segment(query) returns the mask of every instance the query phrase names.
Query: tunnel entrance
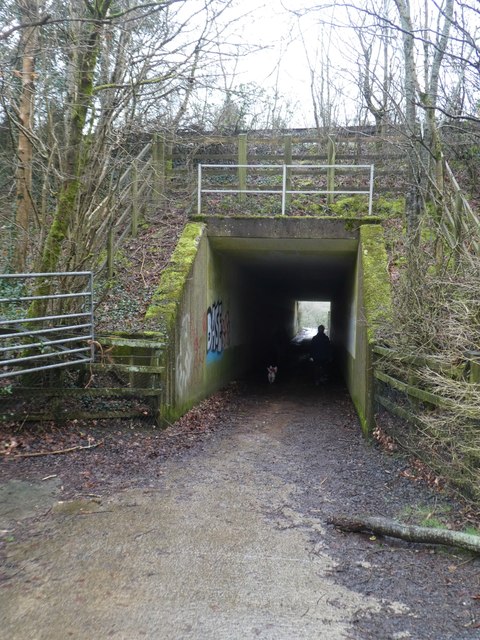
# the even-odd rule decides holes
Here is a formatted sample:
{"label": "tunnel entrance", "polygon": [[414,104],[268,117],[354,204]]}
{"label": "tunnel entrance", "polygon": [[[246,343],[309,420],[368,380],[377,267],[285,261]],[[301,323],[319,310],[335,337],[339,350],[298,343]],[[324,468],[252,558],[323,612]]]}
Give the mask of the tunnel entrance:
{"label": "tunnel entrance", "polygon": [[182,413],[196,402],[232,381],[240,379],[255,366],[262,375],[265,384],[267,367],[273,364],[271,346],[277,331],[291,340],[298,329],[299,302],[329,302],[328,333],[335,357],[336,368],[347,386],[366,432],[373,423],[373,382],[371,364],[371,348],[373,332],[382,303],[380,296],[388,297],[388,276],[383,231],[377,220],[306,217],[210,217],[187,226],[181,239],[182,251],[178,260],[172,260],[171,273],[165,280],[164,295],[168,301],[177,279],[183,283],[179,300],[162,306],[159,315],[173,330],[167,362],[161,415],[169,419]]}
{"label": "tunnel entrance", "polygon": [[238,340],[243,346],[243,357],[248,353],[248,364],[244,370],[245,375],[266,380],[266,368],[271,365],[278,366],[278,381],[309,381],[313,376],[309,374],[309,344],[319,325],[323,324],[334,348],[336,380],[344,378],[345,353],[353,324],[351,317],[358,247],[358,234],[328,226],[328,231],[317,222],[307,230],[310,237],[304,237],[301,230],[297,232],[297,237],[285,237],[280,233],[269,233],[265,228],[265,237],[260,237],[258,225],[255,235],[230,235],[209,226],[208,233],[210,247],[214,256],[215,272],[225,283],[220,287],[229,293],[228,305],[237,324]]}

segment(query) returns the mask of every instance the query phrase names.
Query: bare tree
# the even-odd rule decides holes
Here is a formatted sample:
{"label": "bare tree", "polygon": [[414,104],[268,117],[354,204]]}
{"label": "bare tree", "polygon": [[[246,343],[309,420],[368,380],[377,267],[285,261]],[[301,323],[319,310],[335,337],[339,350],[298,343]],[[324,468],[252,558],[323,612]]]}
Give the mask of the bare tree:
{"label": "bare tree", "polygon": [[[4,70],[15,63],[17,47],[24,65],[16,74],[22,82],[10,81],[4,85],[3,102],[12,134],[18,141],[17,183],[18,187],[17,225],[23,232],[18,234],[24,266],[26,241],[32,232],[31,209],[39,214],[34,219],[36,244],[40,252],[30,256],[29,263],[42,272],[64,269],[74,270],[94,263],[90,245],[102,220],[99,203],[104,201],[119,174],[118,162],[138,132],[179,126],[195,87],[197,74],[206,74],[216,47],[213,36],[221,35],[228,21],[226,15],[232,0],[166,0],[159,2],[119,0],[67,1],[50,0],[47,14],[39,14],[36,0],[10,0],[9,7],[18,14],[18,20],[10,19],[0,36]],[[31,166],[35,167],[32,186]]]}
{"label": "bare tree", "polygon": [[331,59],[334,48],[333,42],[334,32],[330,25],[320,24],[317,42],[313,51],[307,42],[299,21],[298,26],[300,36],[303,46],[305,59],[308,67],[310,79],[310,91],[315,125],[318,130],[328,134],[333,128],[339,124],[339,114],[342,102],[341,95],[341,85],[338,69],[334,69]]}
{"label": "bare tree", "polygon": [[[373,117],[375,121],[376,135],[385,136],[386,128],[389,123],[395,120],[394,114],[396,105],[393,101],[394,77],[393,68],[396,60],[391,29],[387,24],[373,25],[368,24],[368,16],[360,14],[360,23],[354,29],[360,48],[360,54],[357,59],[356,64],[358,71],[357,80],[362,98],[368,111]],[[383,1],[383,11],[388,12],[388,0]]]}

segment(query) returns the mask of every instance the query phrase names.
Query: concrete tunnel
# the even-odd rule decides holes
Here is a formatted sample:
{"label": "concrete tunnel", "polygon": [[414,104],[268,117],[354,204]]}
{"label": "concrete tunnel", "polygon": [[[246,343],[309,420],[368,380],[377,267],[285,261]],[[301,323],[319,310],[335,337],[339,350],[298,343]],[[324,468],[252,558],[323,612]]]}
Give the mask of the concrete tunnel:
{"label": "concrete tunnel", "polygon": [[275,332],[283,329],[290,339],[296,334],[296,303],[301,300],[318,301],[329,301],[331,306],[331,317],[330,336],[333,344],[338,347],[337,351],[342,352],[346,335],[343,321],[348,311],[348,303],[354,276],[357,248],[354,242],[324,239],[298,238],[249,238],[210,236],[210,245],[213,252],[222,260],[229,262],[234,274],[232,286],[244,291],[247,301],[244,311],[248,334],[245,344],[250,346],[251,371],[264,373],[266,364],[280,364],[272,360],[271,347]]}
{"label": "concrete tunnel", "polygon": [[[173,322],[165,321],[169,335],[164,397],[160,413],[168,420],[179,416],[198,401],[229,382],[268,365],[264,349],[271,339],[272,329],[281,325],[292,338],[294,334],[296,301],[331,301],[330,337],[335,349],[337,365],[351,395],[365,433],[371,428],[372,415],[371,345],[379,311],[387,306],[389,291],[382,229],[375,218],[349,220],[310,218],[234,218],[206,217],[203,222],[188,225],[173,257],[170,271],[164,274],[158,294],[158,302],[177,296]],[[172,293],[172,274],[183,283]]]}

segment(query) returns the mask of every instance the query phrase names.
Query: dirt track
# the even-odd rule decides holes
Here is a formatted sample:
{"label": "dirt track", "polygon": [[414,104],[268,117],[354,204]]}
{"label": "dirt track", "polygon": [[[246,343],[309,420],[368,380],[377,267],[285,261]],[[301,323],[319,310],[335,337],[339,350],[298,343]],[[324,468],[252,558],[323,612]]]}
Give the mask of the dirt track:
{"label": "dirt track", "polygon": [[[91,497],[58,503],[62,499],[61,484],[84,454],[55,461],[55,479],[29,512],[4,511],[1,529],[5,528],[0,625],[2,636],[11,640],[135,638],[221,640],[259,638],[278,640],[355,638],[370,639],[458,640],[480,638],[480,560],[455,551],[340,533],[325,523],[333,513],[369,513],[418,522],[425,514],[453,522],[458,507],[441,495],[405,477],[408,461],[387,455],[363,440],[349,399],[343,389],[278,386],[247,389],[227,411],[214,433],[182,454],[167,458],[146,456],[141,474],[142,448],[138,447],[137,467],[132,461],[131,482],[127,482],[125,468],[116,480],[113,467],[98,473]],[[3,478],[38,479],[32,488],[40,486],[47,469],[44,457],[4,471]]]}

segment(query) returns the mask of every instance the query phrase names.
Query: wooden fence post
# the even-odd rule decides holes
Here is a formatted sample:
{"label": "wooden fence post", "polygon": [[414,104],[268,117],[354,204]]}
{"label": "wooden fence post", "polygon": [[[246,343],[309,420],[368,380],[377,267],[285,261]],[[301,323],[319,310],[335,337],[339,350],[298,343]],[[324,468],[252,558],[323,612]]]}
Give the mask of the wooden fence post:
{"label": "wooden fence post", "polygon": [[336,151],[335,142],[330,136],[328,140],[327,151],[327,164],[330,166],[327,170],[327,191],[333,192],[327,194],[327,205],[332,205],[334,202],[335,178],[335,170],[333,166],[331,166],[335,164],[336,155]]}
{"label": "wooden fence post", "polygon": [[134,239],[137,236],[138,228],[139,206],[138,191],[138,170],[137,163],[135,160],[132,166],[132,181],[131,185],[132,193],[132,206],[131,231],[131,235]]}
{"label": "wooden fence post", "polygon": [[107,267],[108,279],[112,279],[114,271],[114,227],[113,220],[109,226],[107,240]]}
{"label": "wooden fence post", "polygon": [[154,199],[159,200],[163,197],[165,190],[165,141],[163,137],[155,133],[153,137],[152,146],[153,178],[153,193]]}
{"label": "wooden fence post", "polygon": [[480,382],[480,361],[476,361],[471,363],[470,376],[470,382],[473,383],[479,384]]}
{"label": "wooden fence post", "polygon": [[469,382],[473,384],[480,384],[480,351],[467,351],[466,354],[467,360],[468,366],[467,364],[468,378]]}
{"label": "wooden fence post", "polygon": [[445,161],[443,155],[435,160],[435,183],[439,192],[443,195],[445,191],[444,169],[444,165]]}
{"label": "wooden fence post", "polygon": [[455,241],[455,246],[454,259],[456,264],[458,265],[460,261],[461,252],[461,248],[463,240],[463,236],[462,217],[464,214],[464,205],[462,195],[460,191],[456,189],[454,199],[454,215],[455,227],[454,231]]}
{"label": "wooden fence post", "polygon": [[[284,161],[285,165],[292,165],[292,135],[286,135],[284,142]],[[286,169],[286,191],[291,190],[292,186],[292,180],[291,169]],[[285,202],[286,208],[289,208],[291,200],[291,194],[285,194]]]}
{"label": "wooden fence post", "polygon": [[171,138],[165,146],[165,168],[164,172],[165,180],[168,178],[171,179],[173,171],[173,156],[174,142]]}
{"label": "wooden fence post", "polygon": [[[247,134],[239,134],[238,139],[238,165],[247,165]],[[238,171],[239,189],[242,190],[246,190],[247,186],[247,171],[245,167],[239,167]],[[246,202],[246,193],[240,193],[240,202]]]}

